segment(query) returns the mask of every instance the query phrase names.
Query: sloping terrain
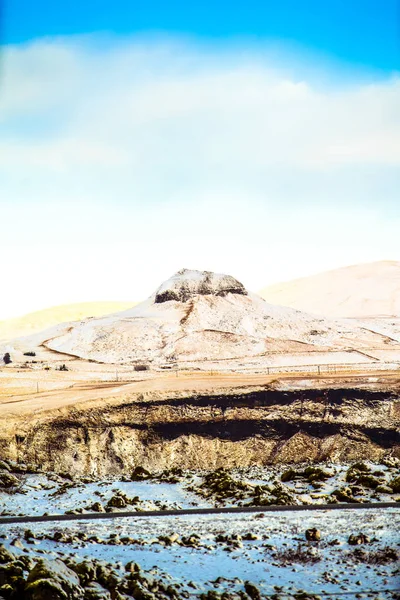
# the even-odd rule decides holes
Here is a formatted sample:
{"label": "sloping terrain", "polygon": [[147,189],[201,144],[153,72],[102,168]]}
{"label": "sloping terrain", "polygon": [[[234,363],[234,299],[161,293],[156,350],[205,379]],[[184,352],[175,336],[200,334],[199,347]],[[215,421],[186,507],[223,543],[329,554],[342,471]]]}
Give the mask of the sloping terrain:
{"label": "sloping terrain", "polygon": [[[129,310],[99,318],[88,319],[47,330],[32,340],[27,339],[26,344],[41,344],[51,350],[85,359],[108,363],[130,364],[141,363],[155,367],[177,364],[194,367],[207,365],[210,361],[224,361],[238,359],[245,361],[255,358],[266,365],[266,356],[278,353],[282,355],[310,353],[309,363],[313,353],[359,351],[364,360],[370,348],[386,350],[400,344],[386,336],[344,321],[322,318],[289,308],[269,304],[258,296],[247,291],[240,282],[229,276],[205,272],[182,270],[161,285],[149,299]],[[328,356],[324,362],[335,361]]]}
{"label": "sloping terrain", "polygon": [[298,279],[269,286],[263,289],[260,294],[266,301],[333,318],[359,318],[400,316],[400,261],[381,261],[373,263],[356,265],[329,271],[313,276]]}
{"label": "sloping terrain", "polygon": [[0,341],[8,341],[12,339],[33,334],[60,323],[75,321],[90,317],[97,317],[114,312],[128,309],[135,303],[127,302],[97,301],[99,302],[88,302],[57,306],[30,313],[20,317],[0,321]]}

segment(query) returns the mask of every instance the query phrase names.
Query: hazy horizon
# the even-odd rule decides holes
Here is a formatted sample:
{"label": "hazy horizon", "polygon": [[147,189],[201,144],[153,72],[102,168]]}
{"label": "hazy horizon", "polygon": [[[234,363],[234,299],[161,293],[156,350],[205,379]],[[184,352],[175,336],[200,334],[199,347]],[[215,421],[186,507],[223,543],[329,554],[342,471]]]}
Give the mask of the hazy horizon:
{"label": "hazy horizon", "polygon": [[[143,297],[137,298],[104,298],[79,301],[71,303],[63,303],[55,305],[51,305],[41,306],[26,313],[13,314],[3,318],[0,314],[0,322],[11,320],[52,309],[73,306],[82,307],[86,304],[88,305],[113,303],[122,305],[126,303],[134,305],[141,302],[145,301],[151,294],[155,292],[158,286],[163,282],[159,281],[151,291],[147,291]],[[257,294],[261,292],[263,288],[271,286],[272,288],[281,284],[285,284],[304,279],[316,277],[332,272],[349,269],[359,266],[370,265],[374,265],[386,263],[400,263],[400,261],[383,260],[381,261],[375,261],[371,263],[360,263],[356,265],[346,265],[325,271],[320,271],[291,279],[286,280],[271,281],[266,287],[262,284],[253,289],[247,288],[250,291]],[[228,273],[228,275],[233,275]]]}
{"label": "hazy horizon", "polygon": [[17,0],[5,9],[0,86],[0,145],[2,292],[0,299],[0,320],[52,306],[95,300],[140,300],[151,294],[161,282],[183,267],[232,274],[254,292],[267,285],[358,263],[400,259],[400,110],[400,78],[393,13],[396,3],[355,2],[345,15],[337,3],[308,2],[309,10],[299,11],[297,3],[286,0],[279,9],[254,0],[235,9],[222,2],[219,8],[206,1],[202,7],[186,8],[179,2],[165,10],[159,1],[142,5],[134,15],[127,1],[111,8],[104,4],[71,2],[68,10]]}

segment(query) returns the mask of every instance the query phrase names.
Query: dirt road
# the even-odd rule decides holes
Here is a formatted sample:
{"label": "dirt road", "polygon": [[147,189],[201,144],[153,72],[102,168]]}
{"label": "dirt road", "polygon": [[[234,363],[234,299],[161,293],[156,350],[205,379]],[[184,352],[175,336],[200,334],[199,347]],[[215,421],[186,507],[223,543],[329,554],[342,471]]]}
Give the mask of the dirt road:
{"label": "dirt road", "polygon": [[[331,382],[334,386],[339,382],[350,386],[378,380],[382,385],[393,383],[400,380],[398,371],[368,371],[366,368],[363,372],[343,373],[315,375],[311,377],[309,373],[276,374],[210,373],[189,372],[175,373],[154,373],[132,381],[111,381],[91,380],[87,381],[67,379],[63,379],[61,372],[59,381],[55,373],[50,380],[38,383],[33,380],[25,381],[25,386],[29,384],[29,391],[22,394],[16,385],[19,377],[18,373],[0,379],[0,420],[12,417],[25,417],[58,410],[63,408],[85,404],[90,405],[99,401],[116,402],[141,394],[162,398],[167,393],[181,394],[179,393],[196,394],[225,389],[252,389],[277,383],[287,385],[298,383],[303,388],[305,379],[308,387],[314,387]],[[51,389],[42,389],[45,385]]]}

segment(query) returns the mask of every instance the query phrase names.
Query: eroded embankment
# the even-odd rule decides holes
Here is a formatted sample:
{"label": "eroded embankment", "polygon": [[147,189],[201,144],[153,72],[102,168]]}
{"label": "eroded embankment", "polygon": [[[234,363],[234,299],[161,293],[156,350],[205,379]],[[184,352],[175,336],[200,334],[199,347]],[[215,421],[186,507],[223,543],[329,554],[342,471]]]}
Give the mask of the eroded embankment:
{"label": "eroded embankment", "polygon": [[173,467],[190,468],[209,468],[292,462],[332,460],[339,461],[366,458],[376,460],[388,453],[400,456],[399,417],[400,402],[395,394],[357,389],[330,389],[286,392],[264,389],[251,392],[179,397],[157,400],[140,396],[122,403],[82,410],[71,410],[67,417],[52,417],[18,433],[11,439],[1,441],[1,454],[3,458],[32,463],[50,470],[87,474],[129,473],[134,466],[140,465],[153,470]]}

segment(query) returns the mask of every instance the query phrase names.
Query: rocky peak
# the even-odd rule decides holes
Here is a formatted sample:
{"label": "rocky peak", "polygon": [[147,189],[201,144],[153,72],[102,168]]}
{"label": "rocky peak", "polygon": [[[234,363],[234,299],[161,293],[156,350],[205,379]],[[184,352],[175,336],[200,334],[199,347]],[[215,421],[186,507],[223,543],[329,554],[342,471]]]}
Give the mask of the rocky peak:
{"label": "rocky peak", "polygon": [[244,286],[237,280],[231,276],[227,275],[214,273],[209,271],[202,271],[182,269],[161,285],[155,293],[155,303],[161,303],[169,301],[186,302],[197,295],[204,295],[225,296],[229,293],[243,295],[247,295],[248,293]]}

